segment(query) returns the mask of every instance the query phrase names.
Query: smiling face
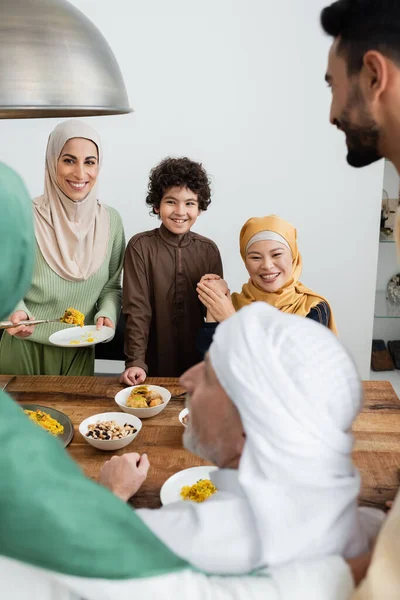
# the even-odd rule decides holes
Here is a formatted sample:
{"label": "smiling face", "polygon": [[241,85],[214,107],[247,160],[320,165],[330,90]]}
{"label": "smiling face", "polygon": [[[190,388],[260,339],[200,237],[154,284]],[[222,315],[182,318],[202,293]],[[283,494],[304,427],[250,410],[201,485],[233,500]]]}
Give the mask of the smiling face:
{"label": "smiling face", "polygon": [[282,288],[290,278],[292,273],[292,255],[290,250],[283,244],[279,242],[271,240],[256,242],[250,246],[246,254],[245,266],[254,285],[265,292],[275,292]]}
{"label": "smiling face", "polygon": [[98,151],[97,146],[90,140],[82,138],[72,138],[66,142],[62,150],[57,163],[57,183],[64,194],[70,199],[75,202],[83,201],[89,193],[95,184],[97,179],[99,170]]}
{"label": "smiling face", "polygon": [[243,449],[245,438],[241,419],[238,410],[227,395],[216,376],[207,354],[205,361],[189,369],[180,379],[180,384],[188,391],[187,402],[190,416],[183,440],[186,449],[221,468],[238,468],[240,458]]}
{"label": "smiling face", "polygon": [[363,83],[362,72],[356,75],[349,75],[345,58],[337,52],[339,43],[337,39],[330,48],[327,72],[325,78],[332,92],[332,99],[330,117],[330,122],[345,134],[348,152],[347,160],[350,165],[356,167],[364,167],[378,160],[382,157],[380,149],[380,143],[382,135],[381,129],[373,115],[371,102],[368,101],[363,90]]}
{"label": "smiling face", "polygon": [[179,235],[183,234],[189,231],[196,221],[200,213],[198,202],[198,195],[193,192],[189,189],[185,187],[170,187],[164,194],[161,201],[159,209],[155,209],[166,228],[173,233]]}

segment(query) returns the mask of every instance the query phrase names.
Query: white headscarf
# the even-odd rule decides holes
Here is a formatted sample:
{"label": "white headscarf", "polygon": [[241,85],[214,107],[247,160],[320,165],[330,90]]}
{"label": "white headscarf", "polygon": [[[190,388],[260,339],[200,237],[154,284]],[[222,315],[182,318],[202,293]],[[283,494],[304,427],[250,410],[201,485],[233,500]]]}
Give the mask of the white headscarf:
{"label": "white headscarf", "polygon": [[350,427],[362,404],[362,387],[353,363],[333,332],[309,319],[284,313],[262,301],[244,308],[219,325],[209,352],[212,366],[220,383],[239,411],[246,436],[238,471],[223,468],[210,474],[219,491],[203,504],[180,502],[155,510],[141,510],[137,513],[153,531],[169,548],[199,568],[211,573],[240,574],[264,567],[280,566],[291,561],[301,561],[336,554],[349,558],[366,552],[382,521],[383,513],[370,509],[356,509],[361,478],[352,463],[353,438]]}
{"label": "white headscarf", "polygon": [[278,233],[268,230],[264,230],[266,231],[261,231],[252,236],[246,246],[246,255],[251,246],[256,243],[262,241],[275,241],[280,243],[287,247],[291,251],[290,245],[285,238]]}
{"label": "white headscarf", "polygon": [[74,202],[63,193],[57,182],[57,164],[61,151],[68,140],[74,138],[83,138],[91,140],[98,148],[99,169],[102,161],[102,151],[99,137],[96,131],[85,123],[77,120],[69,120],[60,124],[54,129],[49,138],[46,152],[45,185],[44,194],[34,200],[35,236],[42,254],[50,268],[61,277],[70,281],[79,281],[86,280],[100,268],[104,261],[107,251],[110,232],[110,218],[107,209],[97,201],[97,184],[95,184],[86,198],[79,202]]}

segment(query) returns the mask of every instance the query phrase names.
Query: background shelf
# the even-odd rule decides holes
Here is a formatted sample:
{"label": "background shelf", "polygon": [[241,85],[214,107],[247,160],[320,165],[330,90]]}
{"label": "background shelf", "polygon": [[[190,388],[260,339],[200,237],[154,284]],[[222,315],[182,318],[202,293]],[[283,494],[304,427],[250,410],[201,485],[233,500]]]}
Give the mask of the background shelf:
{"label": "background shelf", "polygon": [[377,291],[375,301],[375,309],[374,314],[375,318],[400,318],[400,304],[398,305],[391,304],[386,298],[386,291]]}

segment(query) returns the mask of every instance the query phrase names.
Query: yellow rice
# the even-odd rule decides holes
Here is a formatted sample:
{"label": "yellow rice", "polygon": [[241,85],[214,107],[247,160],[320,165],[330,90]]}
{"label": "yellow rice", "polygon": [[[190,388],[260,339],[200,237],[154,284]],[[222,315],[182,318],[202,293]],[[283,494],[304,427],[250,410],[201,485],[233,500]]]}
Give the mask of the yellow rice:
{"label": "yellow rice", "polygon": [[199,480],[199,481],[191,486],[183,486],[180,493],[181,497],[185,500],[190,500],[196,502],[203,502],[217,491],[217,489],[211,481],[207,479]]}
{"label": "yellow rice", "polygon": [[40,410],[33,411],[27,410],[23,410],[29,417],[39,425],[50,433],[56,436],[60,435],[64,432],[64,428],[58,421],[54,419],[48,414]]}
{"label": "yellow rice", "polygon": [[77,325],[81,327],[83,327],[84,323],[84,314],[75,309],[71,307],[65,311],[64,315],[61,319],[61,322],[73,325]]}

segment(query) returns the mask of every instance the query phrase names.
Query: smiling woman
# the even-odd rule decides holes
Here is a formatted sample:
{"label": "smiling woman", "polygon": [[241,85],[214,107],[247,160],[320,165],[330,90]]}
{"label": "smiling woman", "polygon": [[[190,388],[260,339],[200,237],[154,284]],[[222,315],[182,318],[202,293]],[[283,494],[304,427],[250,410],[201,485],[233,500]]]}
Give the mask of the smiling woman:
{"label": "smiling woman", "polygon": [[281,311],[310,318],[330,328],[333,332],[338,333],[330,305],[325,298],[306,287],[299,280],[302,269],[302,260],[298,249],[296,229],[289,223],[274,215],[265,217],[249,219],[242,228],[240,235],[240,251],[250,278],[239,293],[230,294],[226,282],[214,275],[206,275],[198,284],[199,298],[207,309],[206,322],[199,333],[198,346],[202,353],[206,352],[212,340],[217,324],[230,316],[243,307],[257,301],[267,302]]}
{"label": "smiling woman", "polygon": [[57,182],[65,195],[75,202],[83,201],[92,189],[96,182],[99,170],[99,163],[98,150],[96,144],[90,140],[82,138],[72,138],[67,141],[57,162]]}
{"label": "smiling woman", "polygon": [[34,314],[37,319],[52,319],[64,313],[65,305],[73,306],[86,316],[86,324],[114,327],[119,315],[121,300],[120,278],[125,243],[122,222],[116,210],[99,203],[97,193],[97,181],[102,159],[101,143],[97,132],[83,122],[72,120],[59,124],[50,135],[46,155],[45,184],[44,194],[33,201],[36,242],[36,262],[32,286],[10,317],[16,327],[7,330],[0,343],[0,372],[10,374],[89,375],[94,372],[94,353],[92,347],[59,348],[50,345],[49,338],[61,326],[56,324],[41,325],[37,330],[32,326],[18,326],[19,321],[31,319]]}

